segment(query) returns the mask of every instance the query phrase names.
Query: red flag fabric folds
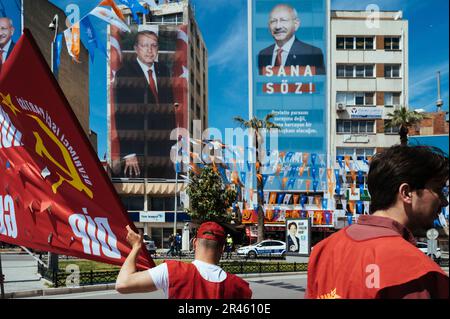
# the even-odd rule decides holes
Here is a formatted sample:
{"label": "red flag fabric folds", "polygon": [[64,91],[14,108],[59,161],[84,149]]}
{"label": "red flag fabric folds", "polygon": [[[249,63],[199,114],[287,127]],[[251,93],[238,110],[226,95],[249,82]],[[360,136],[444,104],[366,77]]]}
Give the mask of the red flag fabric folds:
{"label": "red flag fabric folds", "polygon": [[[3,66],[0,76],[0,241],[46,251],[120,265],[124,262],[131,249],[126,241],[127,232],[124,226],[129,225],[135,230],[114,189],[64,95],[50,71],[29,30],[24,30],[24,34],[17,43],[12,54]],[[144,246],[138,258],[138,269],[144,269],[155,266]]]}

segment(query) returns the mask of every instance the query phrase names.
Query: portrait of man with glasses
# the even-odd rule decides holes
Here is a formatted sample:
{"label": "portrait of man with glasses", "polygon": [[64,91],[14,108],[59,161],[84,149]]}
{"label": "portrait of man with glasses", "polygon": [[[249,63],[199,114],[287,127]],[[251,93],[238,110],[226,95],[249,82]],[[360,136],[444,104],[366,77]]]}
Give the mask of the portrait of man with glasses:
{"label": "portrait of man with glasses", "polygon": [[288,4],[277,4],[271,11],[269,15],[268,26],[275,43],[260,51],[258,55],[258,66],[260,73],[264,73],[264,68],[268,66],[277,67],[300,66],[304,67],[309,66],[316,71],[312,72],[318,75],[325,74],[324,56],[321,49],[299,40],[295,34],[301,25],[301,20],[298,15],[297,10]]}

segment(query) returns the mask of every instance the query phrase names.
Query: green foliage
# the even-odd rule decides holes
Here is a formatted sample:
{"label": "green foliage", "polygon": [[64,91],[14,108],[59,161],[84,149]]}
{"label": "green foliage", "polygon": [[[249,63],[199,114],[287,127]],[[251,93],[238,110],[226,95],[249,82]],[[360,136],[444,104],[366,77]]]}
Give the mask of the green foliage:
{"label": "green foliage", "polygon": [[186,210],[193,220],[197,221],[200,223],[204,221],[229,222],[231,221],[231,216],[226,210],[231,207],[237,195],[236,191],[225,186],[219,173],[214,171],[214,169],[210,166],[205,166],[201,171],[199,175],[197,175],[191,171],[190,176],[191,181],[187,188],[187,193],[189,197],[191,208]]}

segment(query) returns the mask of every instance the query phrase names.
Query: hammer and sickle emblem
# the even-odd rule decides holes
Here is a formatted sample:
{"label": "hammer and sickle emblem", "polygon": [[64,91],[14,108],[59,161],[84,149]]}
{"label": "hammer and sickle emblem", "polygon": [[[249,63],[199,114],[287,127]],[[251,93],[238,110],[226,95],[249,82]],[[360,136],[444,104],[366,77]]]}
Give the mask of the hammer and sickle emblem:
{"label": "hammer and sickle emblem", "polygon": [[82,181],[72,161],[69,153],[62,143],[44,123],[36,116],[27,114],[29,117],[33,118],[52,141],[57,145],[60,150],[65,162],[66,167],[60,164],[49,152],[45,146],[42,139],[38,133],[34,131],[33,134],[35,136],[36,140],[35,150],[38,155],[49,160],[70,178],[64,178],[61,174],[57,173],[59,177],[59,181],[52,185],[52,190],[56,195],[58,188],[63,184],[61,183],[66,182],[79,191],[85,193],[89,198],[93,199],[93,193]]}

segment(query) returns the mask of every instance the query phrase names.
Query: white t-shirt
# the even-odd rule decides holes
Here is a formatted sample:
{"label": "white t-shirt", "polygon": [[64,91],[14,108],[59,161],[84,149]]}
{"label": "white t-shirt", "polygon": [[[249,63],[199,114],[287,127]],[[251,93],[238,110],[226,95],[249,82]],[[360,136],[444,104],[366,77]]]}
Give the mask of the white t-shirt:
{"label": "white t-shirt", "polygon": [[[210,282],[221,282],[225,280],[227,276],[227,273],[217,265],[211,264],[198,260],[194,260],[192,263],[197,269],[202,277],[204,279]],[[166,297],[168,297],[169,279],[168,268],[166,263],[161,264],[148,270],[148,274],[149,273],[157,289],[162,289]]]}

